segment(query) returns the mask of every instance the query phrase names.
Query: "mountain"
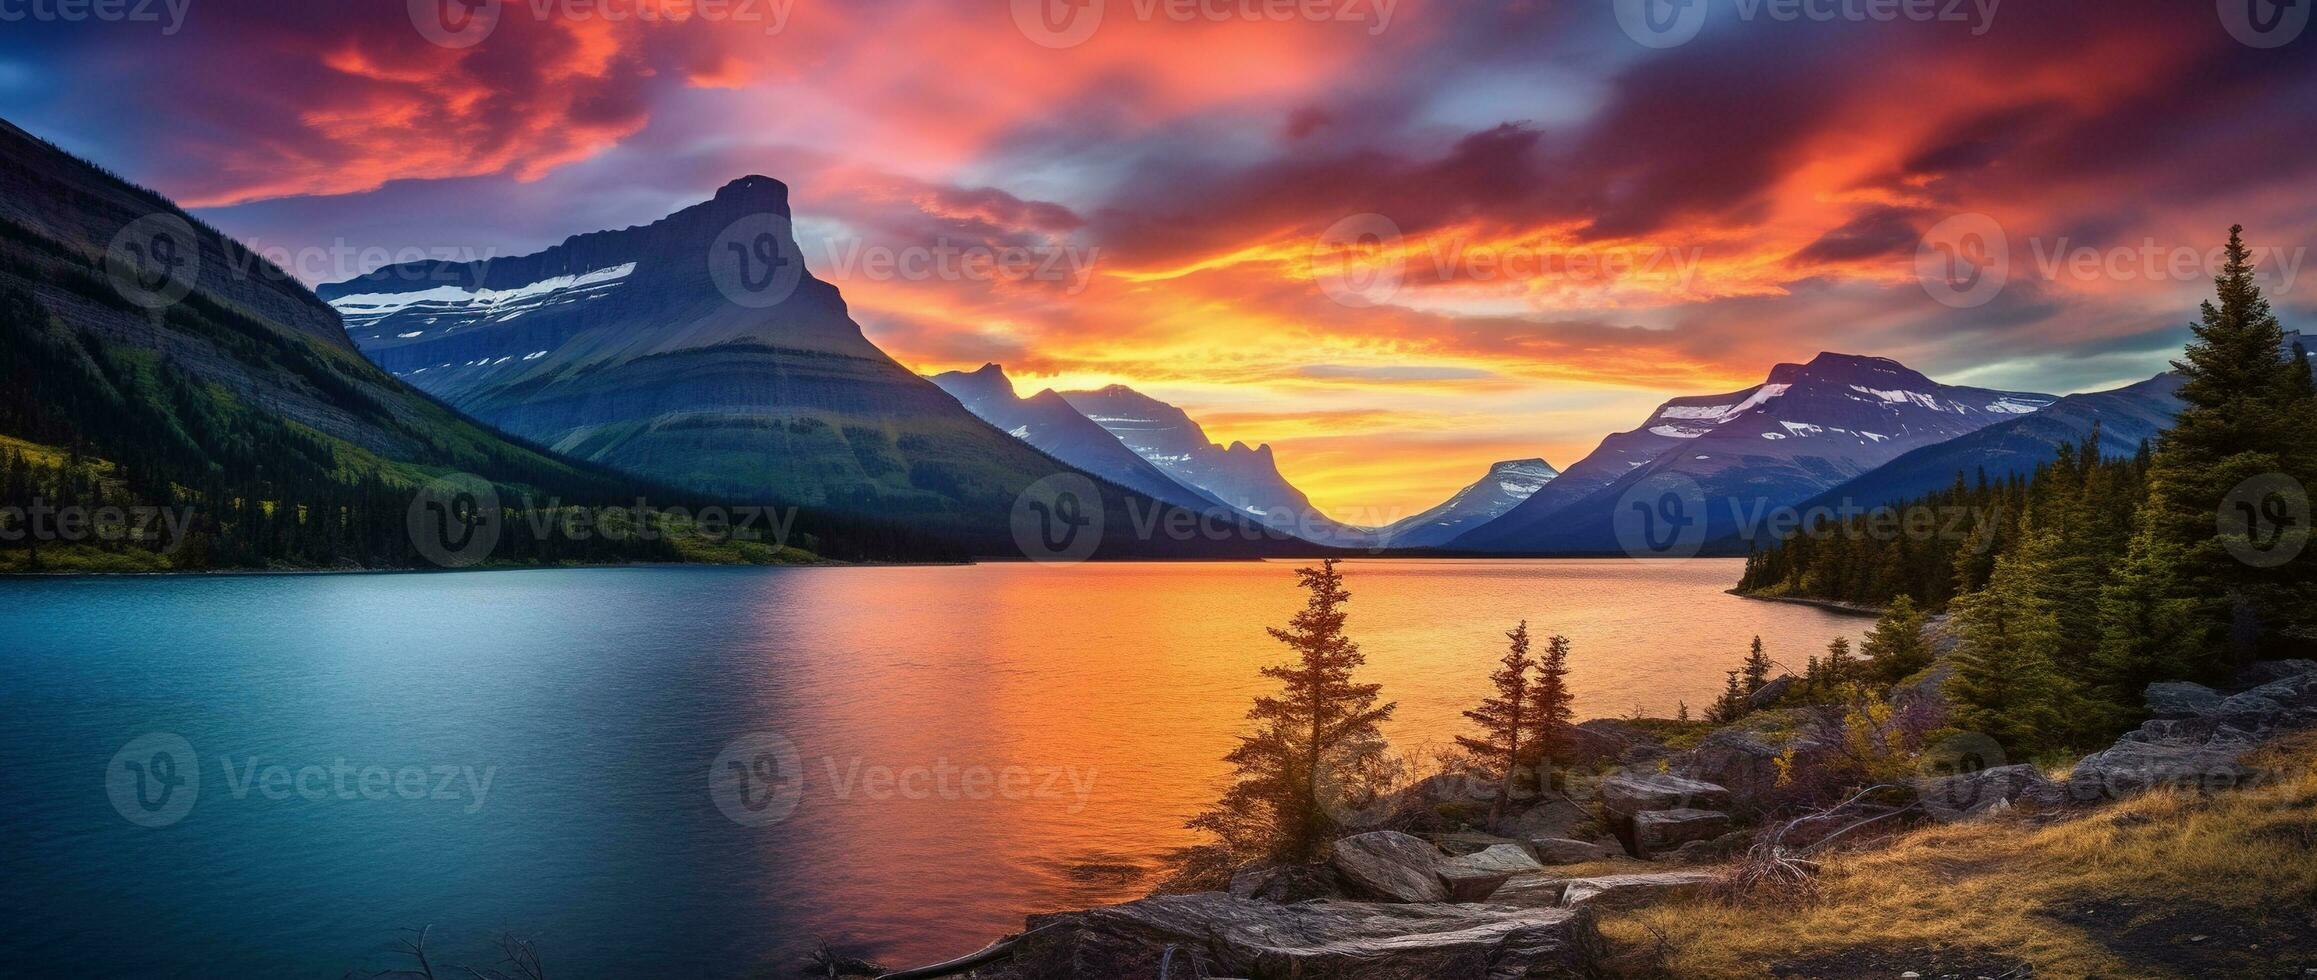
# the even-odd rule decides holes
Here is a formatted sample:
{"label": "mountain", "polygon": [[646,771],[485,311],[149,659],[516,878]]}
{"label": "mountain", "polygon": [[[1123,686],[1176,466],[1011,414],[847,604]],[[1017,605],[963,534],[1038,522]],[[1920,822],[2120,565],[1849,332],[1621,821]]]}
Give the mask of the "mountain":
{"label": "mountain", "polygon": [[1437,507],[1396,522],[1376,532],[1379,546],[1391,548],[1431,548],[1446,545],[1464,532],[1483,525],[1519,505],[1559,476],[1559,472],[1541,458],[1495,462],[1483,478],[1460,490]]}
{"label": "mountain", "polygon": [[[373,366],[350,343],[334,310],[284,272],[165,200],[0,120],[0,472],[0,505],[17,506],[29,501],[162,509],[184,518],[182,537],[165,549],[59,542],[0,557],[10,568],[405,567],[427,563],[413,544],[414,491],[436,477],[462,472],[489,482],[509,505],[521,493],[577,504],[631,503],[640,492],[667,506],[685,503],[621,473],[570,461],[480,426]],[[558,551],[537,541],[509,541],[492,555],[502,560],[668,560],[679,557],[669,544],[595,542]]]}
{"label": "mountain", "polygon": [[1192,510],[1228,509],[1227,505],[1173,479],[1128,448],[1118,438],[1071,406],[1061,395],[1048,388],[1026,399],[1020,397],[1000,365],[987,364],[973,372],[952,371],[928,378],[981,419],[1062,462],[1149,497]]}
{"label": "mountain", "polygon": [[1975,481],[1983,474],[1992,481],[2031,473],[2036,466],[2051,462],[2061,444],[2081,444],[2097,422],[2101,430],[2103,455],[2125,457],[2170,425],[2183,406],[2177,393],[2185,378],[2169,371],[2130,386],[2109,391],[2065,396],[2041,411],[1988,426],[1946,442],[1913,450],[1878,468],[1806,500],[1804,507],[1850,505],[1868,508],[1905,502],[1952,485],[1959,476]]}
{"label": "mountain", "polygon": [[[1599,448],[1505,515],[1456,538],[1449,546],[1459,550],[1510,553],[1614,554],[1628,552],[1618,535],[1652,519],[1633,510],[1640,499],[1661,502],[1673,490],[1706,512],[1683,539],[1717,541],[1731,537],[1772,507],[1789,506],[1912,451],[2040,410],[2054,401],[2052,396],[1940,384],[1890,359],[1823,352],[1807,364],[1779,364],[1760,385],[1727,394],[1676,398],[1662,405],[1640,428],[1607,437]],[[1696,518],[1676,502],[1666,502],[1665,519],[1683,522]]]}
{"label": "mountain", "polygon": [[1226,447],[1211,442],[1202,428],[1181,409],[1119,384],[1096,390],[1061,393],[1070,406],[1114,435],[1120,442],[1178,482],[1197,489],[1239,511],[1309,541],[1339,547],[1370,547],[1376,542],[1372,531],[1328,519],[1278,471],[1270,445],[1251,448],[1238,441]]}
{"label": "mountain", "polygon": [[[1009,533],[1019,500],[1048,476],[1085,475],[990,426],[938,387],[901,366],[865,338],[836,288],[810,274],[792,232],[787,186],[769,177],[750,176],[728,183],[707,200],[644,226],[578,235],[537,254],[464,264],[429,262],[392,266],[317,290],[341,312],[359,349],[385,369],[479,419],[567,454],[714,494],[764,496],[902,523],[956,540],[979,555],[1021,554]],[[1251,545],[1138,533],[1164,505],[1111,485],[1101,490],[1105,555],[1252,554]]]}

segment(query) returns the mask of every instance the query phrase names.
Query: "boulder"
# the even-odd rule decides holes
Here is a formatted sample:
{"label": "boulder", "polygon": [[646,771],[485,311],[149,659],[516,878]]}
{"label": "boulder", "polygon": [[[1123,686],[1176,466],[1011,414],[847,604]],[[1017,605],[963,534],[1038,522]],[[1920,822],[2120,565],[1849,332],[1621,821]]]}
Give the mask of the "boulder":
{"label": "boulder", "polygon": [[[1778,759],[1799,744],[1794,736],[1776,736],[1742,727],[1729,727],[1711,733],[1696,747],[1673,758],[1670,770],[1694,779],[1723,787],[1739,803],[1750,803],[1765,800],[1777,791],[1783,772]],[[1721,809],[1731,801],[1727,800],[1718,803],[1688,803]]]}
{"label": "boulder", "polygon": [[2265,661],[2249,664],[2237,671],[2235,679],[2240,686],[2256,686],[2305,675],[2317,674],[2317,660],[2299,659]]}
{"label": "boulder", "polygon": [[1280,865],[1241,870],[1233,875],[1228,887],[1231,896],[1287,904],[1320,899],[1345,898],[1342,884],[1330,868],[1319,865]]}
{"label": "boulder", "polygon": [[2007,809],[2016,804],[2030,804],[2047,808],[2065,803],[2065,793],[2033,765],[2017,764],[1918,780],[1915,789],[1927,810],[1938,819],[1953,820],[1982,815],[1993,809]]}
{"label": "boulder", "polygon": [[2078,761],[2065,785],[2070,798],[2080,801],[2120,798],[2160,786],[2208,790],[2232,788],[2250,781],[2255,774],[2238,760],[2258,744],[2259,734],[2213,717],[2176,720],[2156,719],[2123,736],[2114,746]]}
{"label": "boulder", "polygon": [[1397,791],[1360,811],[1358,827],[1390,827],[1413,831],[1451,831],[1462,825],[1462,820],[1442,815],[1445,808],[1461,807],[1482,812],[1495,801],[1501,782],[1475,773],[1456,772],[1436,774]]}
{"label": "boulder", "polygon": [[1568,876],[1548,871],[1514,874],[1495,889],[1486,899],[1487,904],[1523,908],[1556,908],[1560,905],[1567,883],[1573,879]]}
{"label": "boulder", "polygon": [[1792,675],[1782,675],[1769,681],[1761,688],[1748,697],[1748,710],[1766,710],[1778,704],[1798,682]]}
{"label": "boulder", "polygon": [[1590,913],[1582,910],[1431,904],[1399,905],[1344,902],[1316,902],[1285,906],[1214,893],[1159,896],[1087,911],[1033,917],[1006,962],[979,970],[977,976],[1030,980],[1132,977],[1294,977],[1306,980],[1434,980],[1438,978],[1539,978],[1592,976],[1606,949]]}
{"label": "boulder", "polygon": [[2151,712],[2162,718],[2180,718],[2198,716],[2212,713],[2219,708],[2224,699],[2224,695],[2204,685],[2186,682],[2159,682],[2149,684],[2144,691],[2144,700]]}
{"label": "boulder", "polygon": [[1618,764],[1642,737],[1628,726],[1613,726],[1588,722],[1582,725],[1563,724],[1555,730],[1554,765],[1561,768],[1592,769]]}
{"label": "boulder", "polygon": [[1652,772],[1620,772],[1604,780],[1598,789],[1606,812],[1628,818],[1643,811],[1679,809],[1691,806],[1710,807],[1725,805],[1729,799],[1729,792],[1721,785],[1664,773]]}
{"label": "boulder", "polygon": [[1565,838],[1537,838],[1529,842],[1531,849],[1539,862],[1546,864],[1574,864],[1627,857],[1622,847],[1614,843],[1583,841]]}
{"label": "boulder", "polygon": [[[1572,765],[1597,769],[1606,764],[1630,764],[1662,758],[1669,753],[1662,740],[1662,736],[1620,719],[1606,718],[1585,721],[1573,726],[1588,739],[1584,744],[1590,749],[1591,756],[1580,760],[1572,760]],[[1605,753],[1613,744],[1623,746],[1613,756]]]}
{"label": "boulder", "polygon": [[1566,881],[1560,904],[1565,908],[1590,908],[1603,911],[1632,909],[1694,894],[1712,882],[1716,876],[1707,871],[1672,871],[1575,879]]}
{"label": "boulder", "polygon": [[1375,831],[1341,839],[1334,843],[1330,863],[1338,874],[1356,893],[1385,900],[1404,902],[1445,902],[1448,892],[1435,873],[1442,856],[1436,847],[1421,839],[1394,831]]}
{"label": "boulder", "polygon": [[1459,856],[1479,853],[1493,847],[1510,844],[1521,844],[1518,840],[1486,833],[1469,831],[1424,834],[1419,835],[1448,855]]}
{"label": "boulder", "polygon": [[2227,697],[2207,714],[2226,721],[2236,728],[2260,731],[2317,724],[2317,674],[2304,674],[2273,681]]}
{"label": "boulder", "polygon": [[1526,848],[1516,844],[1507,843],[1495,846],[1475,854],[1452,857],[1440,862],[1435,871],[1453,902],[1481,901],[1514,874],[1544,870]]}
{"label": "boulder", "polygon": [[1730,820],[1727,814],[1716,811],[1681,808],[1679,809],[1644,811],[1633,816],[1636,849],[1639,856],[1648,857],[1671,852],[1692,841],[1709,841],[1730,832]]}
{"label": "boulder", "polygon": [[1520,810],[1510,813],[1491,828],[1504,837],[1519,839],[1566,836],[1571,829],[1594,818],[1586,810],[1562,795],[1550,794]]}

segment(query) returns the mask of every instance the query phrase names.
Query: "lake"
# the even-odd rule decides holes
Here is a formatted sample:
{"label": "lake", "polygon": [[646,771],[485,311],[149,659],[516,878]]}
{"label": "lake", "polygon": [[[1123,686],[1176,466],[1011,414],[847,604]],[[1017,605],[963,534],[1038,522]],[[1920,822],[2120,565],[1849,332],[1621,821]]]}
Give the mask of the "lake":
{"label": "lake", "polygon": [[[900,967],[962,954],[1019,927],[1024,913],[1136,898],[1163,852],[1196,841],[1181,822],[1216,796],[1260,667],[1285,655],[1263,632],[1302,605],[1289,563],[767,569],[639,568],[425,574],[0,580],[0,772],[6,772],[0,974],[325,976],[398,965],[382,954],[404,928],[428,927],[434,961],[492,966],[491,936],[505,930],[538,940],[554,976],[786,976],[816,940],[839,941]],[[1704,709],[1756,634],[1787,664],[1872,624],[1810,607],[1731,598],[1739,561],[1348,561],[1352,633],[1398,712],[1386,732],[1405,749],[1459,734],[1515,621],[1569,636],[1580,718]]]}

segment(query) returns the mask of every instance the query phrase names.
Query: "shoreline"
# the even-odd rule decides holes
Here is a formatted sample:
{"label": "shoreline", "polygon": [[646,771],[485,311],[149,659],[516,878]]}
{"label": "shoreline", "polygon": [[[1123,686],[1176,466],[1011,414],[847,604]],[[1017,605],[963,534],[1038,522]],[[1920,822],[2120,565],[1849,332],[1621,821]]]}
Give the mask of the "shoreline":
{"label": "shoreline", "polygon": [[1810,606],[1842,614],[1861,617],[1879,618],[1886,612],[1885,608],[1856,603],[1807,597],[1759,595],[1732,588],[1724,590],[1725,594],[1757,601],[1774,602]]}

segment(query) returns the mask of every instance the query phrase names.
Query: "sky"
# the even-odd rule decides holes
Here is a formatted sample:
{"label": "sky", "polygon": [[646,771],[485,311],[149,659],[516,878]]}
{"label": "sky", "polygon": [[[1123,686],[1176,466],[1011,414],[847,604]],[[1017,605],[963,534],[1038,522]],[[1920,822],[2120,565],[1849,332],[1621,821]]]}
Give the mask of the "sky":
{"label": "sky", "polygon": [[1022,393],[1124,383],[1187,408],[1217,440],[1272,444],[1282,471],[1336,518],[1375,524],[1431,506],[1502,459],[1539,456],[1564,467],[1671,396],[1736,390],[1822,350],[1889,356],[1942,381],[2057,394],[2114,387],[2158,373],[2183,342],[2229,224],[2242,222],[2288,329],[2317,321],[2317,272],[2298,263],[2317,228],[2317,37],[2307,10],[2258,0],[1513,0],[378,0],[324,4],[135,0],[110,8],[0,0],[0,115],[181,202],[313,283],[349,278],[394,258],[518,256],[585,231],[647,223],[750,173],[787,182],[808,267],[840,287],[869,339],[923,373],[1003,363]]}

